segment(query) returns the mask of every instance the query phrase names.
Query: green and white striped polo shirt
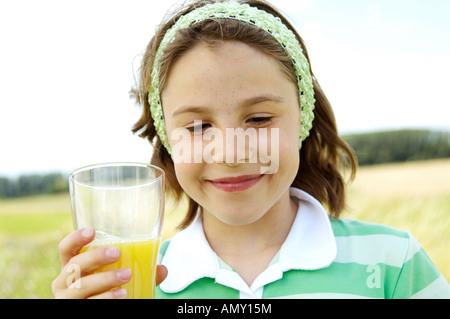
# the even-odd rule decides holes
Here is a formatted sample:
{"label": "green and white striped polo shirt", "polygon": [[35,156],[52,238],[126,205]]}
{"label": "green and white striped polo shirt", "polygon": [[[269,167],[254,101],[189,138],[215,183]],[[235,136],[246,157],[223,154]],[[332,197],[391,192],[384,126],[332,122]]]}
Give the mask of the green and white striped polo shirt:
{"label": "green and white striped polo shirt", "polygon": [[161,263],[168,268],[168,277],[157,289],[155,298],[450,298],[450,286],[436,268],[423,249],[410,233],[384,226],[346,219],[330,220],[323,206],[310,195],[298,189],[290,188],[291,198],[298,200],[299,208],[291,230],[280,250],[265,271],[258,276],[249,288],[241,277],[216,255],[209,245],[204,234],[201,219],[196,219],[190,226],[162,244],[160,251]]}

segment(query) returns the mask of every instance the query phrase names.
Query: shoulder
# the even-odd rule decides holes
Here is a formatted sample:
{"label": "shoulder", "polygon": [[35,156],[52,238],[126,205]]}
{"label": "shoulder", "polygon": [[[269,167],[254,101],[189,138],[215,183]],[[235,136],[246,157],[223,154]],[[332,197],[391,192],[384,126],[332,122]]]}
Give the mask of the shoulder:
{"label": "shoulder", "polygon": [[413,255],[420,249],[420,245],[413,238],[409,232],[396,229],[388,226],[349,219],[342,218],[338,220],[330,220],[336,241],[337,253],[336,262],[345,263],[355,263],[365,265],[384,265],[400,269],[408,259],[408,255]]}
{"label": "shoulder", "polygon": [[331,223],[335,238],[338,251],[337,260],[342,260],[355,262],[365,264],[377,264],[401,268],[405,265],[419,258],[424,258],[429,259],[425,252],[420,244],[409,231],[400,230],[389,226],[343,218],[338,220],[331,220]]}
{"label": "shoulder", "polygon": [[389,226],[350,219],[342,218],[338,220],[331,220],[331,224],[338,249],[341,255],[346,251],[351,250],[353,255],[364,259],[365,263],[377,264],[381,263],[398,267],[401,267],[408,258],[408,254],[413,255],[422,248],[410,232],[394,228]]}
{"label": "shoulder", "polygon": [[367,271],[379,270],[386,283],[385,292],[389,298],[426,298],[449,297],[450,288],[420,244],[410,232],[396,229],[388,226],[343,218],[338,220],[331,220],[332,228],[336,238],[337,252],[335,262],[343,264],[350,264],[367,265]]}
{"label": "shoulder", "polygon": [[393,236],[395,237],[408,239],[410,237],[410,233],[406,231],[400,230],[389,226],[378,224],[360,221],[352,219],[345,218],[341,218],[337,220],[333,219],[330,220],[333,231],[336,237],[358,236],[379,235]]}

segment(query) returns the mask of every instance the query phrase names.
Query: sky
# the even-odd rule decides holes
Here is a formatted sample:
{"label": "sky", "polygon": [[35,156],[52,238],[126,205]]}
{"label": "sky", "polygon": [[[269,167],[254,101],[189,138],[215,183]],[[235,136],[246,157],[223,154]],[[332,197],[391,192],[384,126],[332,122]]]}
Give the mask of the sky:
{"label": "sky", "polygon": [[[150,162],[151,148],[148,142],[131,133],[131,128],[139,117],[140,109],[129,97],[128,91],[134,85],[141,55],[166,11],[177,1],[131,0],[124,1],[114,0],[0,0],[0,176],[16,176],[22,174],[57,172],[67,173],[85,165],[110,161]],[[404,128],[450,130],[450,98],[448,94],[450,67],[450,0],[273,0],[272,3],[287,15],[305,41],[310,56],[312,69],[333,107],[341,134]]]}

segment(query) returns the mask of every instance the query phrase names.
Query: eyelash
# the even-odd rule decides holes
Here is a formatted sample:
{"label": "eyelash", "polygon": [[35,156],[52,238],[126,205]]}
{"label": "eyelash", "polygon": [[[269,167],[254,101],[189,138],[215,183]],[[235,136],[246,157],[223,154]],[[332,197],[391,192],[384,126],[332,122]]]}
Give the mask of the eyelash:
{"label": "eyelash", "polygon": [[[267,116],[265,117],[254,117],[247,120],[247,124],[249,122],[257,126],[262,126],[267,125],[271,123],[273,119],[272,117]],[[186,128],[189,132],[194,133],[197,131],[203,131],[212,126],[208,123],[202,123],[201,125],[186,127]]]}
{"label": "eyelash", "polygon": [[200,128],[200,130],[203,131],[212,125],[208,124],[209,123],[202,123],[201,125],[186,127],[186,129],[192,133],[194,133],[199,130],[199,126]]}
{"label": "eyelash", "polygon": [[273,118],[268,116],[264,117],[257,117],[251,118],[247,121],[253,122],[252,123],[257,125],[259,126],[263,126],[268,124],[272,122]]}

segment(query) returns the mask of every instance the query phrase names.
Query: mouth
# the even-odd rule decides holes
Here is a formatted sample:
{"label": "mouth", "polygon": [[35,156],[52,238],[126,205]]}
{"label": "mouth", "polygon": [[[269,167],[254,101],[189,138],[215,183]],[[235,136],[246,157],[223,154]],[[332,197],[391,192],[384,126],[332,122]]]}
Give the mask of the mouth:
{"label": "mouth", "polygon": [[264,174],[259,174],[257,175],[245,175],[241,176],[224,178],[212,180],[207,180],[210,184],[223,191],[228,192],[236,192],[245,190],[250,188],[260,181],[264,176]]}

